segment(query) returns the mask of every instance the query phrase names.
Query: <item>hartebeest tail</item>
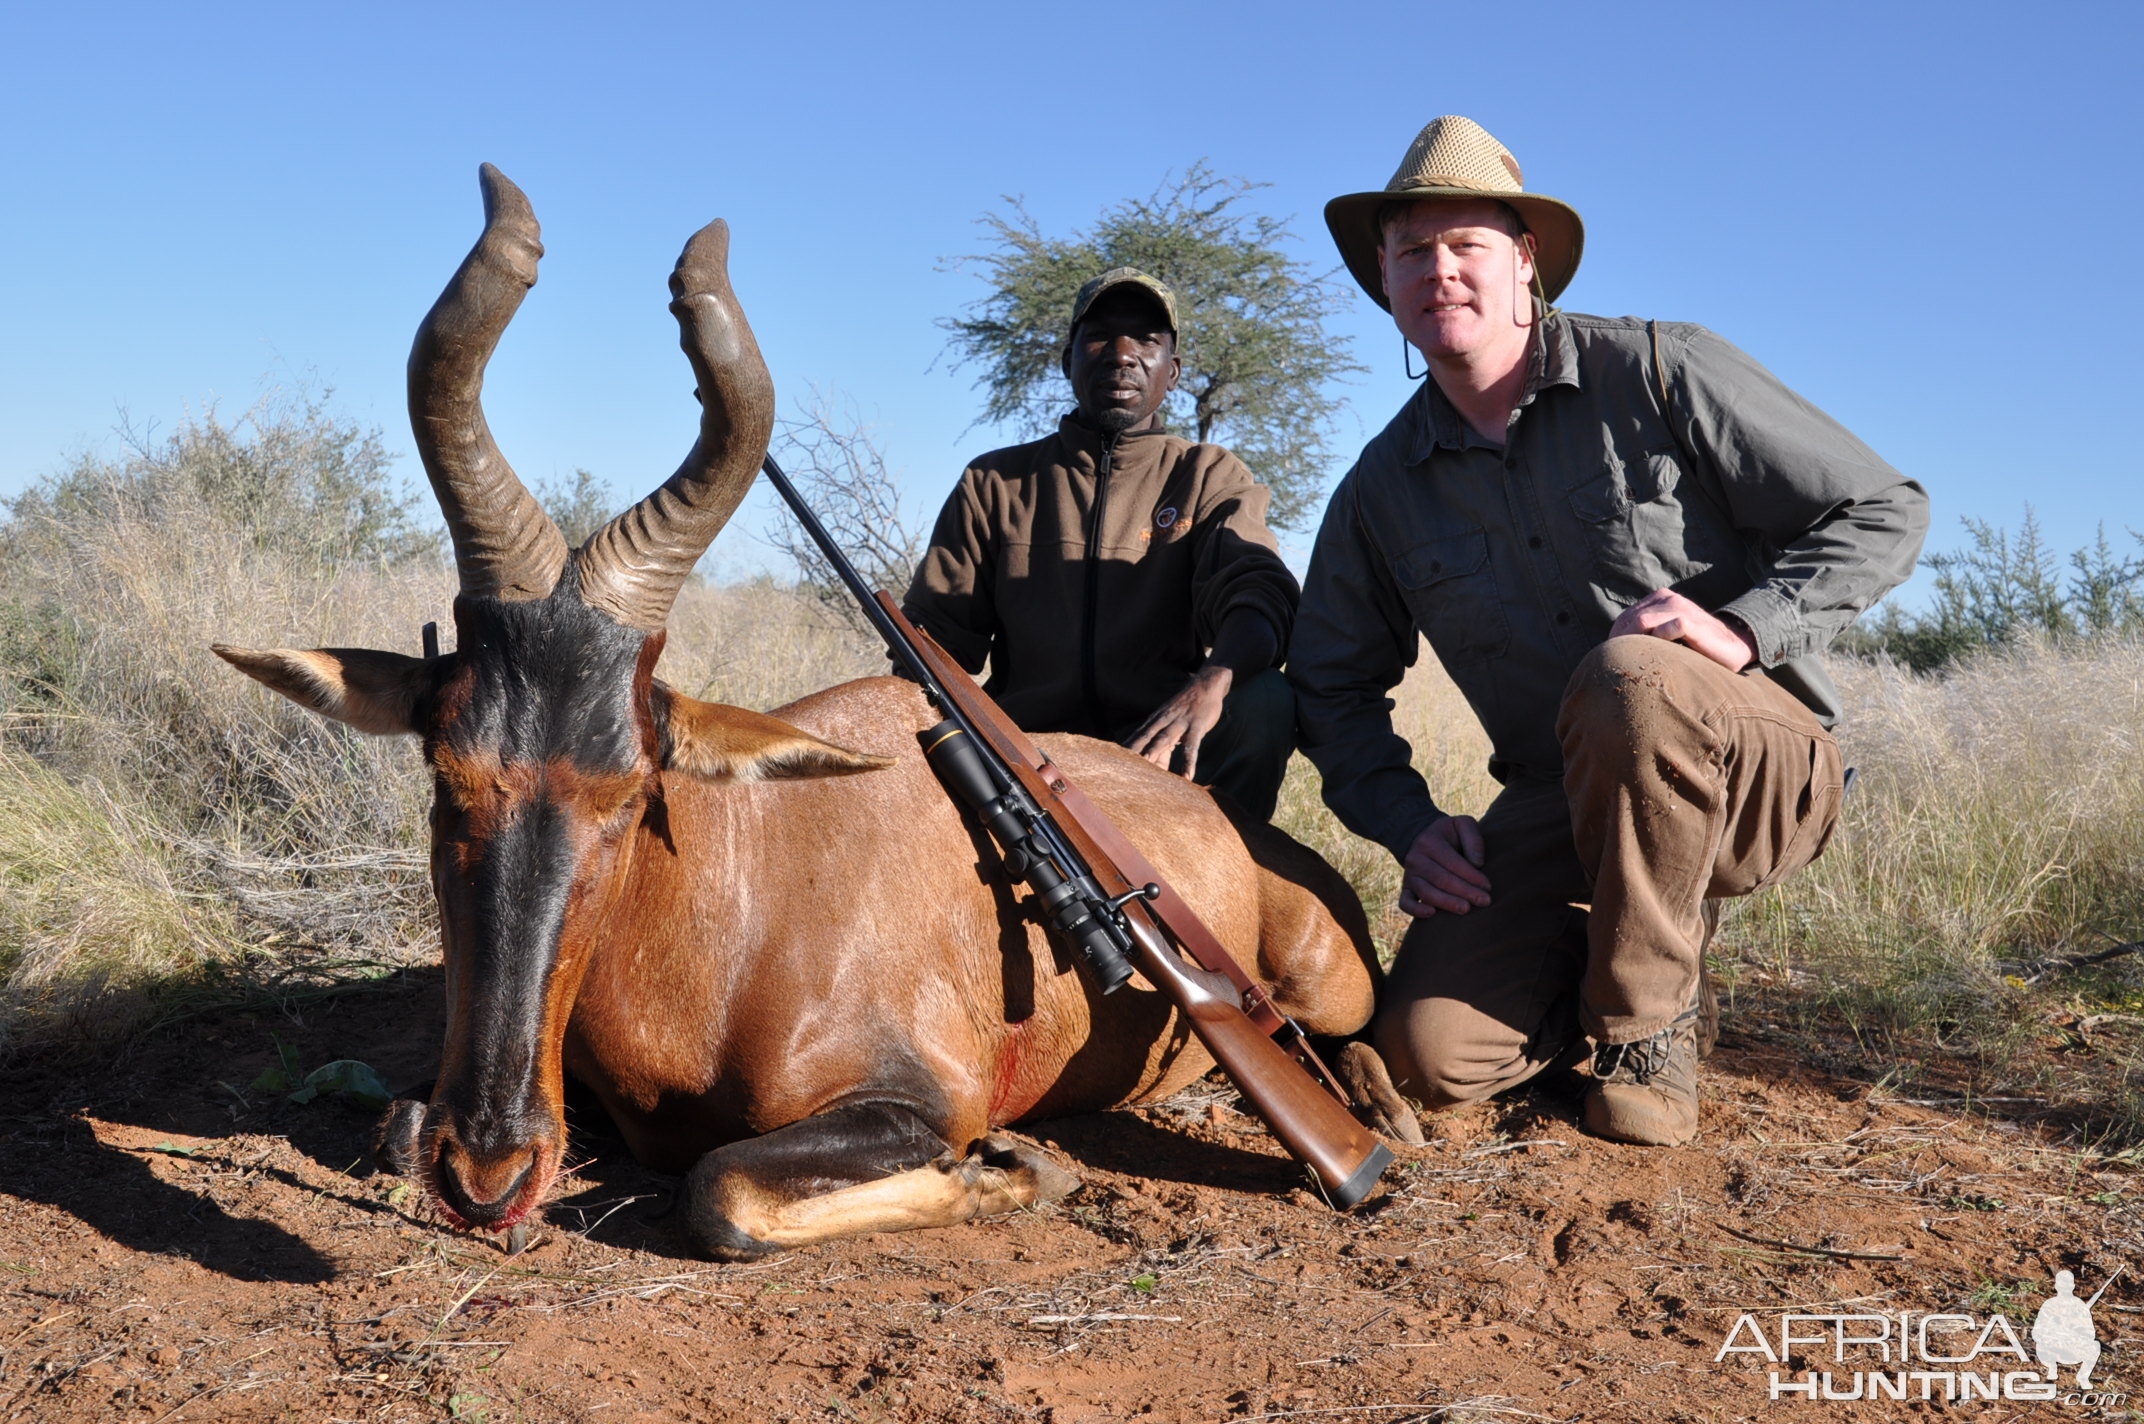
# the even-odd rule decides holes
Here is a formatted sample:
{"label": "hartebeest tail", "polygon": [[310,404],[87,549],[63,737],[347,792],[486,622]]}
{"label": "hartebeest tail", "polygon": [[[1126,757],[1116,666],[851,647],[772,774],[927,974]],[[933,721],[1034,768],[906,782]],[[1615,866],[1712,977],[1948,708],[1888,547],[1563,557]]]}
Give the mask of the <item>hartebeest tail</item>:
{"label": "hartebeest tail", "polygon": [[[727,275],[728,229],[715,221],[688,242],[669,284],[701,402],[699,438],[677,473],[573,552],[498,451],[480,406],[484,368],[536,276],[540,231],[522,192],[485,165],[485,231],[418,330],[408,376],[416,443],[451,532],[460,579],[454,651],[430,659],[352,649],[216,651],[276,691],[366,732],[417,734],[435,782],[431,861],[446,970],[448,1025],[432,1101],[390,1114],[388,1160],[424,1176],[447,1211],[475,1226],[507,1226],[537,1208],[565,1149],[561,1095],[568,1070],[599,1094],[640,1157],[666,1170],[692,1168],[685,1219],[702,1248],[733,1257],[854,1232],[944,1223],[1049,1197],[1070,1181],[997,1128],[1172,1092],[1209,1065],[1164,1001],[1130,989],[1099,1009],[1016,894],[978,874],[975,838],[914,747],[932,715],[912,685],[885,678],[847,684],[770,715],[694,700],[654,678],[669,609],[692,566],[749,488],[772,432],[772,384]],[[1152,860],[1283,1007],[1316,1033],[1351,1033],[1368,1019],[1376,971],[1359,905],[1323,863],[1272,855],[1269,829],[1234,831],[1203,792],[1124,751],[1071,737],[1052,750],[1127,833],[1154,828]]]}

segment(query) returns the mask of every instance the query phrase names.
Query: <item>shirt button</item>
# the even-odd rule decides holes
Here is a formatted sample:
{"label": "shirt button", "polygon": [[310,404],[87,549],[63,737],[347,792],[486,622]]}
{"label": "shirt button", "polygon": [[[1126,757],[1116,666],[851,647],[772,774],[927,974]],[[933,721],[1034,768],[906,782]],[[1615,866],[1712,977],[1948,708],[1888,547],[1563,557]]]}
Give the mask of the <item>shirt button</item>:
{"label": "shirt button", "polygon": [[1541,537],[1537,535],[1529,537],[1528,544],[1530,548],[1537,549],[1543,547],[1543,541]]}
{"label": "shirt button", "polygon": [[1559,611],[1556,615],[1555,621],[1561,625],[1568,625],[1572,620],[1572,615],[1567,611]]}
{"label": "shirt button", "polygon": [[1515,457],[1507,457],[1504,463],[1506,470],[1515,470],[1517,463]]}

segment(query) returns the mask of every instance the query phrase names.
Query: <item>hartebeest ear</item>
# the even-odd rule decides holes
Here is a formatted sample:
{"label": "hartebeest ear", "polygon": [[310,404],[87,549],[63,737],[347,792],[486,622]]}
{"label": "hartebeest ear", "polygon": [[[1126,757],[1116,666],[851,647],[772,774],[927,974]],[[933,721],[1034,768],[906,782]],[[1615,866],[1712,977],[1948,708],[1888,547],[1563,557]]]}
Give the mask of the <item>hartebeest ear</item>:
{"label": "hartebeest ear", "polygon": [[880,769],[892,765],[895,758],[852,751],[827,743],[780,719],[732,706],[703,702],[670,690],[664,768],[712,780],[752,781],[819,778]]}
{"label": "hartebeest ear", "polygon": [[211,650],[241,671],[302,706],[371,734],[417,733],[413,708],[428,679],[427,660],[394,653],[361,649],[251,650],[216,644]]}

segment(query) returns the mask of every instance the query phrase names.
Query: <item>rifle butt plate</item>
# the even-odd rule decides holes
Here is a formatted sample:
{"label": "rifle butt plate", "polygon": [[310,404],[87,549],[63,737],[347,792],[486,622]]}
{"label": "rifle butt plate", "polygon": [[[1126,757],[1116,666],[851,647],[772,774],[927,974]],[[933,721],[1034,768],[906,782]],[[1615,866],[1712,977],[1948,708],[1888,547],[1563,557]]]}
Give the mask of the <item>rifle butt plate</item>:
{"label": "rifle butt plate", "polygon": [[1331,1197],[1336,1207],[1343,1210],[1350,1209],[1366,1197],[1376,1184],[1385,1168],[1393,1162],[1393,1154],[1382,1143],[1376,1143],[1361,1165],[1342,1183],[1331,1189]]}

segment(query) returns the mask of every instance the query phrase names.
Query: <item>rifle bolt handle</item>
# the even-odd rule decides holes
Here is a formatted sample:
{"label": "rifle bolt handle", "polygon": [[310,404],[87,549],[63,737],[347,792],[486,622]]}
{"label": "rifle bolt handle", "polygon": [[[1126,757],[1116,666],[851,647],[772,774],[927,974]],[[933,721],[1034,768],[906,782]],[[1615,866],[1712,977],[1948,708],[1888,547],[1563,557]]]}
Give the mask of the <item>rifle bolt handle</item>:
{"label": "rifle bolt handle", "polygon": [[1110,904],[1111,909],[1120,909],[1126,904],[1135,899],[1150,901],[1156,900],[1161,892],[1158,884],[1150,883],[1111,898]]}

